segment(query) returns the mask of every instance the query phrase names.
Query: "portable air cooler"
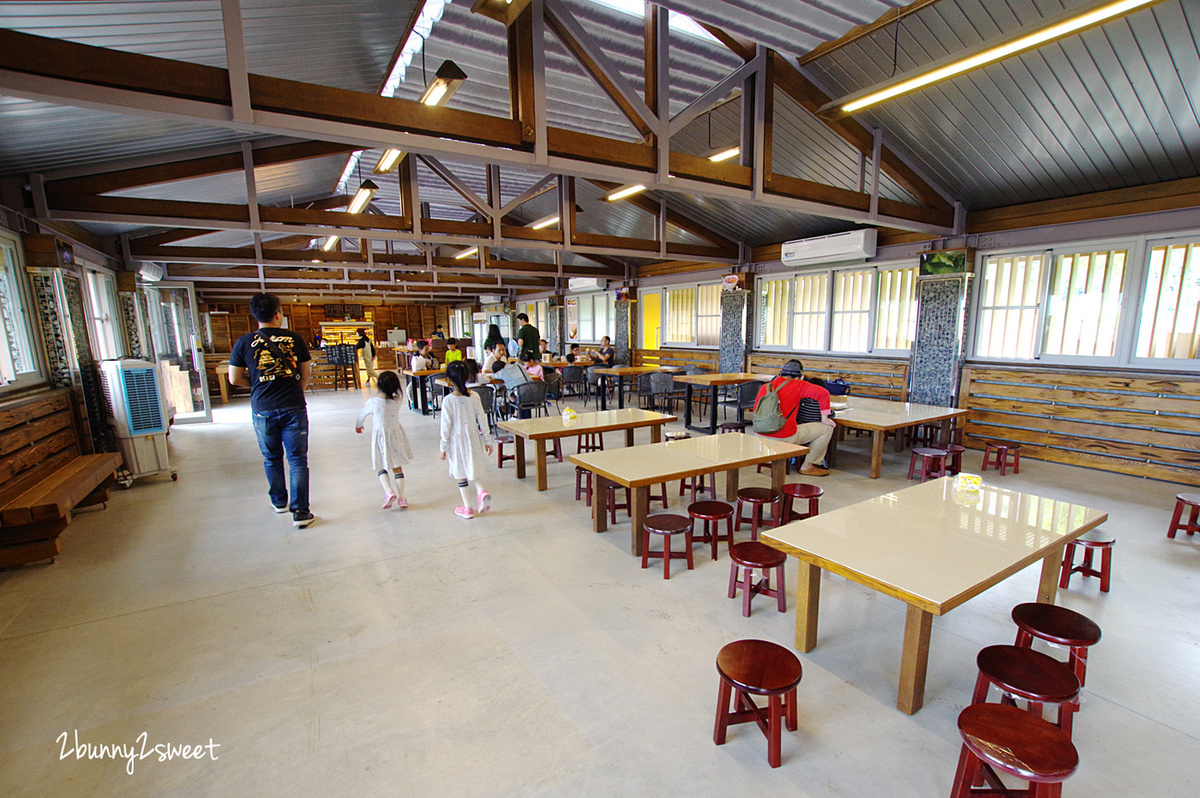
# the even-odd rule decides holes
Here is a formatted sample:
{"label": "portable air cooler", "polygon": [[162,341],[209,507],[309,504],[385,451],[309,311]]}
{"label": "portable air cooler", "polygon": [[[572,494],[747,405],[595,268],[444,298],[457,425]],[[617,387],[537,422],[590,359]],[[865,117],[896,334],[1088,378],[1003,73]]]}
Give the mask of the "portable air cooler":
{"label": "portable air cooler", "polygon": [[124,458],[126,469],[131,473],[124,481],[127,487],[132,479],[167,472],[176,476],[170,466],[166,441],[167,421],[162,402],[157,368],[155,364],[147,361],[130,359],[104,361],[100,366],[104,391],[116,437]]}

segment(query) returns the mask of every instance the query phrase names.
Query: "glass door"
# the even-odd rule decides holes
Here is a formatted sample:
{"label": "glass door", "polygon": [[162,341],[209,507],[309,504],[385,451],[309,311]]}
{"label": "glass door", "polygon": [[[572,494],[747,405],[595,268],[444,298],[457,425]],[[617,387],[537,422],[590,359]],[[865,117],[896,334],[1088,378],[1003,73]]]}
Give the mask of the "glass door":
{"label": "glass door", "polygon": [[158,366],[165,404],[174,409],[175,423],[193,423],[211,421],[211,408],[208,392],[205,359],[200,345],[199,324],[193,287],[189,284],[157,283],[145,288],[154,359]]}

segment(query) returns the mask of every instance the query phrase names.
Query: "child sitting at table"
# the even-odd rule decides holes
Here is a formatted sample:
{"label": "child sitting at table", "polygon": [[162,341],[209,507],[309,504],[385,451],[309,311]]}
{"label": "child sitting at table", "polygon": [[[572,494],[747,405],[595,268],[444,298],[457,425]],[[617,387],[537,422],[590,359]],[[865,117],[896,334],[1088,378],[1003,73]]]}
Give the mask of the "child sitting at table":
{"label": "child sitting at table", "polygon": [[445,362],[447,365],[456,361],[460,361],[464,359],[464,352],[458,349],[458,342],[456,338],[450,338],[446,340],[447,350],[445,354]]}
{"label": "child sitting at table", "polygon": [[543,380],[544,376],[544,369],[536,359],[536,355],[526,353],[521,356],[521,365],[532,380]]}

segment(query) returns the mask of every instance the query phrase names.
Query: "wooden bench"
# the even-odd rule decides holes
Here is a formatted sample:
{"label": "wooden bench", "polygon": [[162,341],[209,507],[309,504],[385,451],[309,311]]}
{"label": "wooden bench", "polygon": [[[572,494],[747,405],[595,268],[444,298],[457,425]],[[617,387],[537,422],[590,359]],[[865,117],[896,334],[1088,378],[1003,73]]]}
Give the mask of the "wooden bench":
{"label": "wooden bench", "polygon": [[802,362],[806,376],[817,377],[827,380],[843,379],[852,386],[851,395],[897,401],[906,401],[909,363],[906,359],[881,358],[819,357],[800,354],[776,353],[751,353],[747,359],[747,371],[751,373],[777,374],[787,360],[796,359]]}
{"label": "wooden bench", "polygon": [[677,366],[681,367],[698,366],[709,372],[718,372],[719,354],[716,350],[686,349],[657,349],[653,350],[633,349],[632,354],[632,366]]}
{"label": "wooden bench", "polygon": [[57,538],[70,522],[72,512],[76,507],[102,504],[108,501],[108,491],[122,462],[121,455],[114,453],[80,455],[69,393],[65,390],[56,390],[0,404],[0,482],[4,487],[0,491],[0,567],[11,567],[56,557],[60,550]]}
{"label": "wooden bench", "polygon": [[1200,485],[1200,379],[1196,375],[1008,366],[971,366],[963,370],[960,406],[970,409],[963,445],[982,450],[988,441],[1018,443],[1022,448],[1022,456],[1190,485]]}

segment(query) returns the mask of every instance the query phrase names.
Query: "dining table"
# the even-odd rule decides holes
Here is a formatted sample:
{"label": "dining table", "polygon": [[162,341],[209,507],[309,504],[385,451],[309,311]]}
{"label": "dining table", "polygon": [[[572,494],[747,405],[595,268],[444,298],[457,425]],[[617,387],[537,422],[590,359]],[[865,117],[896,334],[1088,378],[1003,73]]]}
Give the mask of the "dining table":
{"label": "dining table", "polygon": [[[841,402],[831,397],[831,406],[834,411],[833,420],[839,427],[866,430],[872,433],[870,475],[871,479],[879,479],[882,473],[882,456],[886,434],[929,423],[941,423],[941,440],[947,441],[953,420],[967,415],[970,410],[951,407],[862,397],[848,396]],[[831,467],[836,464],[840,431],[831,440],[826,459]],[[897,439],[897,450],[902,449],[902,441]]]}
{"label": "dining table", "polygon": [[[674,382],[685,384],[685,425],[687,429],[715,434],[717,430],[717,410],[720,388],[724,386],[737,385],[755,381],[769,381],[773,376],[753,373],[719,373],[715,374],[680,375],[673,378]],[[704,426],[692,426],[692,415],[693,391],[696,386],[703,388],[707,387],[709,391],[710,415],[708,424]]]}

